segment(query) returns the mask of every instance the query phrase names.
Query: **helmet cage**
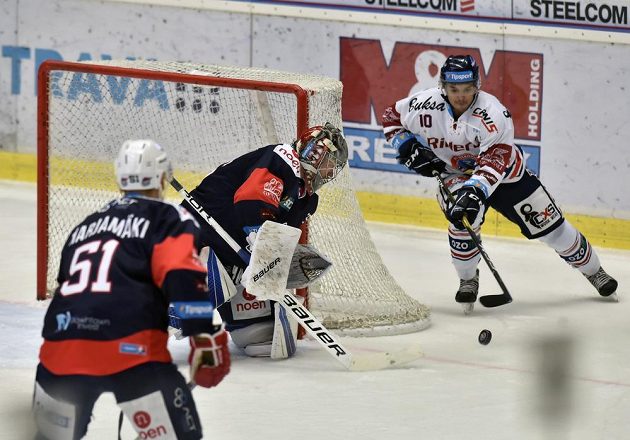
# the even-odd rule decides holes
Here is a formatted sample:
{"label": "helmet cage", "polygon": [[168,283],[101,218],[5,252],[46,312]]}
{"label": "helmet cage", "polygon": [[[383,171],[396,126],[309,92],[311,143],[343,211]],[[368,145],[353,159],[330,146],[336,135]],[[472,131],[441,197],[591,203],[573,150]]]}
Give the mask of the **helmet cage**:
{"label": "helmet cage", "polygon": [[327,122],[324,127],[319,126],[313,127],[307,130],[296,143],[300,161],[305,172],[306,178],[309,182],[314,192],[318,191],[323,185],[335,179],[339,174],[347,162],[347,145],[340,131],[331,124]]}

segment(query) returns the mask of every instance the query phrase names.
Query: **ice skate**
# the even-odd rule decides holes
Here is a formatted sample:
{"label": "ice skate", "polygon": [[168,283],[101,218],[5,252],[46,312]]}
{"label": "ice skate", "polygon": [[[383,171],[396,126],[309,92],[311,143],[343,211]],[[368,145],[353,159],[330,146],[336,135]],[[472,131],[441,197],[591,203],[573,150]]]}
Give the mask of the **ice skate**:
{"label": "ice skate", "polygon": [[605,297],[617,302],[619,301],[616,291],[618,286],[618,282],[604,271],[601,266],[596,273],[590,276],[584,275],[588,280],[597,290],[599,294],[603,297]]}
{"label": "ice skate", "polygon": [[469,314],[473,311],[475,302],[477,298],[478,291],[479,285],[479,270],[477,269],[475,277],[469,280],[460,280],[460,286],[455,298],[456,302],[460,303],[463,309],[465,316]]}

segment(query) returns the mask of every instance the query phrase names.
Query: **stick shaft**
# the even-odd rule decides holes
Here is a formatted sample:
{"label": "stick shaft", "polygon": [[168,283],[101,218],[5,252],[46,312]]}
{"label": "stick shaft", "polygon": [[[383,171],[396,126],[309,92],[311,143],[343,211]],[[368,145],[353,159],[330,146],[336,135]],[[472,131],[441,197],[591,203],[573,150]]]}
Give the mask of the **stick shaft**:
{"label": "stick shaft", "polygon": [[176,191],[185,198],[195,211],[199,213],[206,221],[217,233],[241,258],[246,264],[249,264],[250,258],[250,254],[239,245],[205,210],[183,187],[177,179],[173,177],[171,181],[169,182]]}
{"label": "stick shaft", "polygon": [[[487,253],[482,245],[479,237],[473,229],[467,217],[465,215],[462,220],[463,224],[480,253],[499,285],[505,297],[511,301],[511,296],[506,286]],[[446,195],[448,199],[452,204],[456,204],[455,198],[447,186],[439,173],[434,172],[434,176],[436,177],[441,188]]]}

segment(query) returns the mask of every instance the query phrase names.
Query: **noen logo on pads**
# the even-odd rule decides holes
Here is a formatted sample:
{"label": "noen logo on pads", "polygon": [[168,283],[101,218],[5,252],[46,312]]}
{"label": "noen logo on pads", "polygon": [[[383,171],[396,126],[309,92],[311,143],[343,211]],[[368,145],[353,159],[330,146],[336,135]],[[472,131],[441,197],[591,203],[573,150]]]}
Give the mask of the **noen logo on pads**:
{"label": "noen logo on pads", "polygon": [[460,83],[467,82],[473,82],[473,71],[464,71],[462,72],[445,72],[445,78],[446,82]]}

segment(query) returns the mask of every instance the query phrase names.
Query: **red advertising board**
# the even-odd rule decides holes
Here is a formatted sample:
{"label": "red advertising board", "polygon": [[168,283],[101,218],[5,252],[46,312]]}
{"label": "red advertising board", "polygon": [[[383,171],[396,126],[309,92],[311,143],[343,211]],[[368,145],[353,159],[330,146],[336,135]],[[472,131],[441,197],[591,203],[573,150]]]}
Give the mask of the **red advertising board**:
{"label": "red advertising board", "polygon": [[449,55],[470,54],[476,59],[480,67],[482,89],[498,97],[513,115],[516,139],[535,141],[541,140],[541,121],[543,74],[543,54],[535,53],[497,50],[488,65],[483,63],[479,48],[432,45],[419,43],[396,42],[390,55],[384,53],[380,40],[340,37],[340,78],[344,85],[343,98],[343,121],[370,125],[372,110],[376,116],[379,124],[384,109],[397,100],[409,95],[411,91],[437,86],[440,66]]}

